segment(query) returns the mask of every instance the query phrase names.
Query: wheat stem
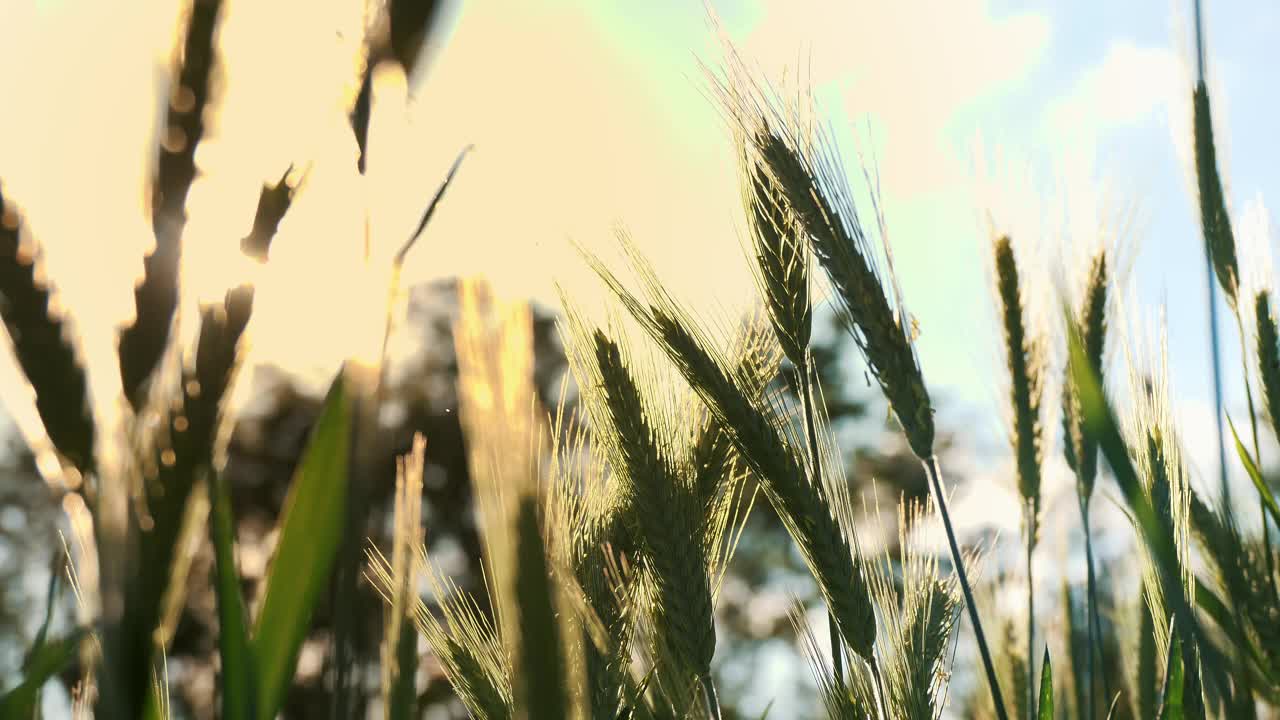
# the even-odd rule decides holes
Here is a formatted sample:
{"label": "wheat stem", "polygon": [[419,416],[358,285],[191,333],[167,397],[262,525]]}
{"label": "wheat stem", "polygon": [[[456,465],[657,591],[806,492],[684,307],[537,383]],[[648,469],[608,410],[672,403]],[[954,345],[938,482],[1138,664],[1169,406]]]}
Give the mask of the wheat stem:
{"label": "wheat stem", "polygon": [[[1034,663],[1034,630],[1035,626],[1034,579],[1032,562],[1035,543],[1034,528],[1028,522],[1026,548],[1027,604],[1027,656],[1028,678],[1034,680],[1036,677]],[[1034,710],[1036,699],[1036,690],[1034,682],[1028,682],[1028,706]],[[1028,508],[1028,513],[1034,513],[1034,509]]]}
{"label": "wheat stem", "polygon": [[982,626],[978,610],[964,564],[963,558],[950,517],[939,465],[936,454],[923,461],[945,530],[952,559],[964,597],[969,617],[972,624],[998,720],[1008,720],[1007,714],[991,654]]}
{"label": "wheat stem", "polygon": [[[814,487],[821,486],[822,479],[821,453],[816,431],[812,373],[812,357],[807,348],[804,352],[802,366],[799,370],[801,382],[802,405],[810,454],[812,463],[813,483]],[[838,682],[843,683],[844,673],[844,650],[837,621],[834,615],[828,612],[828,620],[833,668],[833,675]]]}
{"label": "wheat stem", "polygon": [[1101,630],[1096,575],[1096,565],[1093,553],[1089,498],[1081,498],[1082,523],[1085,536],[1086,566],[1086,585],[1087,635],[1089,642],[1088,662],[1090,703],[1090,718],[1096,711],[1096,684],[1102,685],[1102,698],[1110,697],[1110,684],[1104,672],[1106,662]]}
{"label": "wheat stem", "polygon": [[703,697],[710,720],[721,720],[722,716],[718,695],[713,681],[710,674],[702,674],[699,679],[699,683],[702,690]]}

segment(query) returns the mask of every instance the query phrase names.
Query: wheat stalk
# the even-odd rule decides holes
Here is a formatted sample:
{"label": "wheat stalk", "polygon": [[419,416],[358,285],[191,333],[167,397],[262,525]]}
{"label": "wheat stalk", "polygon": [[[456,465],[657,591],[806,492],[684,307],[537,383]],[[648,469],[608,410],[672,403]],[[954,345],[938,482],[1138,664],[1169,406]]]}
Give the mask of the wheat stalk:
{"label": "wheat stalk", "polygon": [[381,652],[382,698],[386,720],[411,716],[417,699],[415,685],[417,666],[417,632],[411,622],[412,599],[416,597],[419,566],[414,552],[424,543],[421,516],[425,438],[416,433],[410,451],[397,459],[392,560],[390,565],[393,590],[384,625],[384,637]]}
{"label": "wheat stalk", "polygon": [[67,464],[83,475],[94,472],[95,428],[88,401],[86,377],[64,323],[51,304],[51,288],[37,266],[31,239],[23,243],[24,227],[22,216],[0,189],[0,311],[16,357],[34,392],[36,408],[51,443]]}
{"label": "wheat stalk", "polygon": [[[1074,381],[1075,373],[1069,359],[1063,384],[1063,399],[1064,457],[1076,478],[1077,496],[1085,538],[1088,630],[1090,650],[1087,657],[1089,692],[1088,714],[1091,718],[1097,705],[1095,686],[1101,673],[1094,671],[1104,665],[1097,606],[1097,586],[1093,553],[1090,507],[1098,470],[1098,448],[1096,439],[1085,431],[1083,414],[1080,405],[1079,389]],[[1084,359],[1090,371],[1100,384],[1104,379],[1108,301],[1110,290],[1110,268],[1107,251],[1104,247],[1090,261],[1080,306],[1070,321],[1081,338]],[[1101,677],[1105,695],[1109,694],[1107,678]]]}
{"label": "wheat stalk", "polygon": [[[1043,366],[1040,339],[1029,337],[1017,264],[1011,240],[1006,234],[995,239],[994,252],[995,272],[1010,379],[1012,418],[1012,442],[1016,465],[1018,488],[1023,500],[1023,519],[1026,546],[1027,602],[1027,625],[1026,629],[1028,676],[1033,678],[1035,674],[1030,666],[1035,661],[1034,642],[1034,581],[1032,558],[1037,541],[1040,510],[1042,446],[1040,414],[1043,385],[1041,371]],[[1034,697],[1028,697],[1028,706],[1034,706]],[[1034,695],[1034,685],[1029,683],[1028,692]]]}

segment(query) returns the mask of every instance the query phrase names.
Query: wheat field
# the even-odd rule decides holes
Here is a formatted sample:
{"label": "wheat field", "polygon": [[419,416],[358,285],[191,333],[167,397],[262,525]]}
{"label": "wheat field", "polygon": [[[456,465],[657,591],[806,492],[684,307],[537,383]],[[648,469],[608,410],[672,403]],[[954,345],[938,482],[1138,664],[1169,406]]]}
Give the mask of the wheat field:
{"label": "wheat field", "polygon": [[[357,303],[377,350],[352,351],[310,416],[268,523],[255,515],[266,556],[246,538],[247,488],[233,482],[234,392],[249,392],[244,374],[257,290],[248,277],[192,310],[182,303],[184,232],[215,73],[222,0],[194,0],[184,16],[148,187],[152,245],[134,293],[134,315],[114,340],[119,396],[108,409],[91,391],[82,340],[44,263],[39,233],[16,197],[0,184],[0,317],[39,424],[29,448],[68,529],[50,570],[46,603],[14,677],[0,678],[0,719],[46,717],[48,687],[65,687],[74,718],[197,717],[171,677],[196,604],[213,619],[204,710],[224,718],[304,717],[295,701],[309,672],[330,717],[450,717],[448,707],[479,719],[709,719],[746,717],[723,669],[741,647],[725,616],[745,547],[813,591],[807,600],[792,592],[783,614],[810,679],[806,705],[772,705],[752,717],[826,717],[864,720],[1280,717],[1280,581],[1272,532],[1280,528],[1280,505],[1260,459],[1280,441],[1280,333],[1271,286],[1247,265],[1261,260],[1239,249],[1199,41],[1195,82],[1187,91],[1198,217],[1213,293],[1230,315],[1212,337],[1240,347],[1242,382],[1248,417],[1226,417],[1226,462],[1252,482],[1248,495],[1233,495],[1190,463],[1169,368],[1168,323],[1146,332],[1125,307],[1125,248],[1111,236],[1052,268],[1035,243],[990,220],[988,269],[1001,346],[990,386],[1002,405],[1020,529],[1014,561],[960,531],[953,508],[957,479],[943,470],[951,435],[918,347],[919,329],[898,276],[875,168],[854,167],[808,87],[794,93],[723,38],[698,79],[732,146],[742,253],[721,259],[754,279],[741,316],[681,298],[621,219],[607,257],[582,245],[574,260],[607,299],[603,311],[565,286],[551,319],[479,276],[458,279],[448,320],[456,438],[428,431],[393,438],[385,420],[403,383],[390,353],[406,296],[400,274],[467,173],[471,146],[462,148],[384,264],[373,302]],[[827,318],[847,342],[919,486],[880,501],[850,471],[840,381],[828,375]],[[388,0],[366,22],[359,87],[348,113],[358,174],[365,174],[374,75],[390,66],[411,75],[437,17],[432,3]],[[439,457],[453,451],[466,467],[474,578],[432,536]],[[252,263],[269,264],[275,235],[307,187],[307,169],[288,167],[262,188],[237,249]],[[1049,455],[1059,452],[1073,479],[1071,521],[1083,554],[1083,579],[1043,561]],[[1126,518],[1133,586],[1115,581],[1096,556],[1096,507],[1112,502]],[[773,519],[792,567],[752,548],[761,516]],[[540,353],[550,337],[563,354],[564,379],[548,393]],[[1035,601],[1052,596],[1057,618]]]}

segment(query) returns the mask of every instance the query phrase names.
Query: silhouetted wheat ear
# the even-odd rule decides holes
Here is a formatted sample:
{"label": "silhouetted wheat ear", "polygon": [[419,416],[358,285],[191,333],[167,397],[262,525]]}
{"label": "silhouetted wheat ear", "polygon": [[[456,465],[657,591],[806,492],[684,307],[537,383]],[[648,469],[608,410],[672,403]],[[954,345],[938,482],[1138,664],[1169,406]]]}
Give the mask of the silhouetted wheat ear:
{"label": "silhouetted wheat ear", "polygon": [[892,304],[861,226],[832,142],[820,134],[817,140],[801,144],[796,133],[786,134],[775,130],[757,136],[758,151],[811,243],[815,254],[826,271],[851,322],[853,336],[903,428],[913,452],[921,459],[932,457],[935,432],[933,409],[912,342],[911,331],[904,323],[900,307]]}
{"label": "silhouetted wheat ear", "polygon": [[1239,270],[1234,236],[1217,162],[1209,96],[1204,81],[1199,81],[1194,89],[1193,98],[1194,146],[1203,237],[1217,277],[1232,307],[1236,307],[1239,285]]}
{"label": "silhouetted wheat ear", "polygon": [[95,462],[94,454],[95,428],[89,405],[85,373],[62,320],[51,306],[49,284],[36,269],[36,258],[30,242],[22,243],[23,221],[18,210],[4,196],[0,187],[0,311],[17,359],[35,393],[36,407],[50,441],[63,458],[81,474],[93,473]]}
{"label": "silhouetted wheat ear", "polygon": [[1257,292],[1255,303],[1256,336],[1259,372],[1265,401],[1273,426],[1280,438],[1280,329],[1271,308],[1270,297],[1266,291]]}
{"label": "silhouetted wheat ear", "polygon": [[292,169],[291,165],[275,184],[265,184],[261,190],[253,224],[249,234],[241,239],[241,249],[246,255],[262,262],[267,261],[271,244],[277,232],[280,223],[292,204],[298,186],[287,182]]}
{"label": "silhouetted wheat ear", "polygon": [[633,316],[661,348],[714,415],[730,433],[741,456],[760,479],[763,488],[805,558],[848,646],[865,659],[871,659],[876,636],[874,612],[864,574],[823,488],[809,483],[802,456],[788,441],[776,417],[751,398],[752,394],[735,372],[730,371],[714,349],[664,291],[647,266],[637,266],[654,304],[645,304],[628,290],[596,259],[588,257],[590,263]]}
{"label": "silhouetted wheat ear", "polygon": [[701,510],[688,482],[679,476],[667,449],[660,445],[659,430],[652,426],[636,382],[624,364],[619,346],[598,329],[593,339],[613,428],[626,465],[629,498],[628,519],[637,527],[658,592],[664,638],[669,650],[699,678],[709,674],[715,645],[712,599],[702,535]]}
{"label": "silhouetted wheat ear", "polygon": [[743,159],[745,185],[743,199],[749,220],[755,257],[754,270],[773,326],[784,354],[796,368],[806,367],[805,357],[810,342],[812,323],[812,308],[809,283],[809,253],[807,245],[772,177],[756,158]]}
{"label": "silhouetted wheat ear", "polygon": [[144,260],[144,277],[135,290],[135,322],[121,332],[119,348],[121,376],[125,395],[135,410],[140,410],[146,402],[146,386],[165,351],[178,301],[178,282],[182,232],[186,221],[186,198],[196,174],[195,151],[204,131],[204,115],[209,98],[210,78],[215,59],[215,33],[221,8],[221,0],[192,0],[180,62],[173,87],[169,91],[164,125],[160,129],[159,156],[152,183],[151,206],[155,248]]}
{"label": "silhouetted wheat ear", "polygon": [[1001,236],[995,243],[996,277],[1000,299],[1007,360],[1011,383],[1011,403],[1013,414],[1012,437],[1017,467],[1019,492],[1031,509],[1028,525],[1030,536],[1035,537],[1040,498],[1042,447],[1042,427],[1040,421],[1040,408],[1042,396],[1041,342],[1028,336],[1017,263],[1009,236]]}
{"label": "silhouetted wheat ear", "polygon": [[[253,288],[243,286],[229,291],[222,305],[203,309],[193,364],[183,369],[176,404],[163,416],[164,431],[154,434],[152,447],[142,447],[143,459],[145,513],[138,518],[140,561],[127,604],[142,628],[152,629],[162,623],[160,603],[173,582],[174,563],[186,515],[187,504],[196,483],[210,468],[227,439],[222,413],[228,388],[238,367],[240,341],[252,313]],[[168,638],[174,628],[165,626],[159,636]]]}

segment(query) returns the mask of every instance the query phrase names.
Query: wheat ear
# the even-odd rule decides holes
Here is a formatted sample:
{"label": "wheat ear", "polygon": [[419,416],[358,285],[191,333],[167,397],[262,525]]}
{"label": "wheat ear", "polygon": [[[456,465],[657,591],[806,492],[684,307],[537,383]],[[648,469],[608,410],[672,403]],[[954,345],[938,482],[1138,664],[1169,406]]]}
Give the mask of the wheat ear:
{"label": "wheat ear", "polygon": [[51,305],[51,288],[37,267],[31,239],[23,243],[24,225],[20,212],[4,195],[0,187],[0,311],[16,357],[35,394],[36,409],[51,443],[66,462],[82,475],[92,473],[95,465],[94,453],[95,429],[88,401],[86,376],[63,320]]}
{"label": "wheat ear", "polygon": [[874,614],[863,573],[824,487],[808,482],[802,457],[788,440],[775,414],[751,398],[752,394],[697,327],[663,290],[652,272],[633,251],[633,259],[652,302],[643,302],[629,291],[596,258],[587,258],[627,309],[656,342],[719,421],[728,429],[741,456],[762,481],[763,489],[799,547],[839,625],[840,632],[851,649],[870,662],[876,633]]}
{"label": "wheat ear", "polygon": [[[1042,428],[1039,418],[1042,392],[1041,361],[1041,344],[1038,339],[1029,337],[1020,283],[1018,266],[1010,238],[1006,235],[996,238],[994,250],[996,276],[1010,380],[1012,416],[1012,441],[1016,462],[1018,488],[1023,500],[1023,520],[1025,536],[1027,587],[1027,649],[1028,677],[1034,677],[1035,645],[1033,553],[1037,542],[1041,492]],[[1034,683],[1028,683],[1028,706],[1034,706]]]}
{"label": "wheat ear", "polygon": [[178,302],[178,281],[182,234],[186,219],[186,198],[196,174],[195,152],[204,132],[204,117],[210,94],[210,79],[215,61],[215,33],[222,5],[221,0],[192,0],[176,81],[168,93],[165,121],[160,131],[159,155],[151,190],[151,208],[155,248],[144,260],[144,278],[135,289],[136,319],[121,333],[119,347],[121,377],[125,394],[135,410],[140,410],[146,402],[146,386],[165,351]]}

